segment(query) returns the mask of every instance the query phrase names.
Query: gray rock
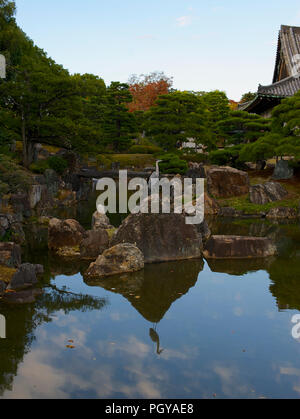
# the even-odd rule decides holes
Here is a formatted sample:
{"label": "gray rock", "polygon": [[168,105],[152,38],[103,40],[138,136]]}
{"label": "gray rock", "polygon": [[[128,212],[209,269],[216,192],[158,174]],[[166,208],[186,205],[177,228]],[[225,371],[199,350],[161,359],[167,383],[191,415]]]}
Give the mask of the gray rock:
{"label": "gray rock", "polygon": [[255,204],[262,205],[272,202],[279,201],[285,198],[289,194],[283,186],[276,182],[268,182],[265,184],[257,185],[250,187],[250,201]]}
{"label": "gray rock", "polygon": [[97,210],[93,215],[92,218],[92,229],[95,230],[100,229],[100,230],[104,229],[108,229],[112,228],[109,218],[108,219],[107,215],[99,213]]}
{"label": "gray rock", "polygon": [[267,215],[267,218],[270,219],[294,219],[298,217],[298,214],[296,210],[297,209],[285,207],[277,207],[279,208],[275,208],[271,209]]}
{"label": "gray rock", "polygon": [[292,178],[294,174],[294,170],[290,167],[289,166],[289,162],[285,160],[279,160],[275,167],[274,173],[272,177],[276,180],[283,180],[290,179]]}
{"label": "gray rock", "polygon": [[86,238],[81,242],[80,247],[80,254],[81,258],[94,260],[106,250],[109,246],[109,236],[106,230],[102,229],[95,230],[91,230],[86,232]]}
{"label": "gray rock", "polygon": [[245,195],[249,193],[250,183],[249,178],[247,173],[230,167],[217,167],[209,170],[207,174],[207,179],[208,191],[211,196],[218,198],[228,198],[238,196]]}
{"label": "gray rock", "polygon": [[19,269],[14,275],[10,283],[8,288],[14,290],[20,289],[26,287],[35,285],[38,281],[37,279],[37,275],[41,270],[41,265],[35,265],[27,263],[26,264],[22,264]]}
{"label": "gray rock", "polygon": [[80,244],[85,237],[85,231],[81,225],[75,220],[61,220],[54,218],[50,220],[48,228],[48,245],[50,250],[56,250],[67,247],[79,247]]}
{"label": "gray rock", "polygon": [[98,258],[95,262],[91,264],[85,275],[86,280],[91,279],[105,277],[114,275],[124,273],[136,272],[144,268],[144,257],[141,251],[137,247],[132,244],[128,243],[122,243],[124,244],[119,244],[107,250],[101,255]]}
{"label": "gray rock", "polygon": [[263,258],[275,255],[277,252],[277,248],[268,238],[256,237],[232,236],[213,236],[207,241],[204,252],[204,257],[208,259],[234,259]]}
{"label": "gray rock", "polygon": [[197,258],[201,257],[202,249],[202,239],[195,225],[187,225],[184,214],[131,214],[125,219],[120,227],[112,238],[111,245],[115,245],[121,243],[133,243],[143,252],[145,259],[145,263],[151,263],[176,260],[181,260]]}

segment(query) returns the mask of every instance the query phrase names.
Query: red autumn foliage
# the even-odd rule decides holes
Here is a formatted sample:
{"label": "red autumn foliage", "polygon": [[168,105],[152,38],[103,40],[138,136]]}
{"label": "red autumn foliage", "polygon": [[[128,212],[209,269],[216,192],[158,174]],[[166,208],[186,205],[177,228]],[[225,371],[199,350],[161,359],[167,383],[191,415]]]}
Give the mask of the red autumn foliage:
{"label": "red autumn foliage", "polygon": [[160,72],[156,72],[148,75],[142,75],[138,76],[132,75],[129,81],[130,91],[133,97],[133,101],[128,104],[129,112],[140,111],[145,111],[149,110],[153,106],[154,106],[157,99],[160,95],[167,94],[172,86],[173,80],[167,77],[164,73]]}

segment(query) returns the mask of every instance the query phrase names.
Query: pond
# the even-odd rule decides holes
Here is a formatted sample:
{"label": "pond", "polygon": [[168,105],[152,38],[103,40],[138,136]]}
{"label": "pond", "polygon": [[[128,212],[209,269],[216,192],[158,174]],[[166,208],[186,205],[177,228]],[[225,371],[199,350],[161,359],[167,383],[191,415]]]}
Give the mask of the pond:
{"label": "pond", "polygon": [[236,398],[300,398],[300,342],[292,338],[292,316],[300,312],[300,225],[275,225],[247,220],[212,223],[213,233],[269,235],[278,244],[279,256],[265,260],[223,261],[210,262],[199,260],[149,265],[141,272],[95,283],[85,283],[81,274],[87,265],[73,262],[67,263],[48,253],[30,249],[28,261],[45,264],[46,274],[43,282],[44,294],[34,304],[16,307],[0,305],[0,312],[7,319],[7,339],[0,339],[0,398],[9,398]]}

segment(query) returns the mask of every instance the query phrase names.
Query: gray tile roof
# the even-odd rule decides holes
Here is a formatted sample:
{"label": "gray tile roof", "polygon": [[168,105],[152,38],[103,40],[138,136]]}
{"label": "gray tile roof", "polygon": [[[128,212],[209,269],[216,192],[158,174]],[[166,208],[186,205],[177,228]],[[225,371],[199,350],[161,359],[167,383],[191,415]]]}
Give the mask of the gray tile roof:
{"label": "gray tile roof", "polygon": [[258,89],[258,95],[268,96],[272,96],[289,97],[294,96],[299,90],[300,92],[300,74],[298,78],[293,76],[287,78],[268,86],[262,86],[260,85]]}
{"label": "gray tile roof", "polygon": [[293,68],[295,64],[292,58],[296,56],[294,55],[300,54],[300,27],[282,25],[279,34],[277,53],[276,60],[274,75],[273,79],[273,83],[278,81],[280,77],[279,71],[281,62],[284,61],[286,66],[287,74],[289,76],[293,75]]}

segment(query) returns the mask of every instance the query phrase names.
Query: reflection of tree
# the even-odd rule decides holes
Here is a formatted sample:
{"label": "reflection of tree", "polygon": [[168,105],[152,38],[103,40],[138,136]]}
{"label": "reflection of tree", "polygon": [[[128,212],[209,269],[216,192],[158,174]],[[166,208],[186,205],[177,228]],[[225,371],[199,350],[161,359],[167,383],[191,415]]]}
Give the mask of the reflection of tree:
{"label": "reflection of tree", "polygon": [[13,380],[17,373],[18,366],[23,359],[25,354],[29,351],[32,343],[35,338],[34,331],[38,326],[45,322],[52,322],[51,315],[56,312],[62,310],[67,314],[73,311],[77,311],[100,310],[108,303],[106,299],[93,297],[88,295],[78,294],[73,293],[65,289],[59,289],[53,285],[49,285],[44,294],[33,304],[21,306],[14,306],[10,307],[0,304],[0,312],[6,317],[7,323],[7,339],[0,341],[0,396],[3,395],[4,391],[12,389]]}
{"label": "reflection of tree", "polygon": [[291,258],[278,258],[271,266],[269,270],[270,278],[273,282],[270,286],[270,291],[275,298],[279,309],[295,309],[300,310],[300,255],[291,254]]}
{"label": "reflection of tree", "polygon": [[212,272],[224,273],[237,276],[241,276],[246,274],[250,272],[253,272],[261,270],[268,270],[271,264],[275,258],[271,257],[269,258],[265,258],[243,259],[211,259],[207,260],[208,265]]}
{"label": "reflection of tree", "polygon": [[185,261],[146,265],[145,270],[132,274],[124,275],[88,283],[91,285],[100,286],[106,289],[123,295],[146,320],[152,323],[159,323],[174,302],[189,292],[190,288],[195,286],[199,273],[203,268],[203,262],[199,260],[195,261]]}

